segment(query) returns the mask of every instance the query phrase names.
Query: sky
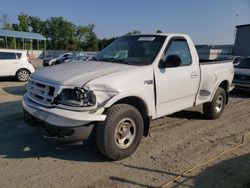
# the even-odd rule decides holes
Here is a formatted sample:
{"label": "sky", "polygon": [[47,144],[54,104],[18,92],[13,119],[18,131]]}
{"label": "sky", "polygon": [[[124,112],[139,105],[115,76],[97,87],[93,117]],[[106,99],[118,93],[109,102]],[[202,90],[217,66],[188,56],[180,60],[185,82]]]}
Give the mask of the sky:
{"label": "sky", "polygon": [[31,16],[36,16],[44,20],[48,19],[51,17],[62,16],[63,18],[72,22],[76,25],[81,25],[94,24],[96,33],[99,38],[109,38],[115,36],[120,36],[132,30],[139,30],[143,33],[152,33],[158,30],[165,32],[176,32],[189,34],[193,39],[196,44],[234,44],[234,35],[235,25],[250,24],[250,0],[59,0],[8,0],[0,0],[0,14],[7,14],[11,23],[18,23],[17,16],[22,12]]}

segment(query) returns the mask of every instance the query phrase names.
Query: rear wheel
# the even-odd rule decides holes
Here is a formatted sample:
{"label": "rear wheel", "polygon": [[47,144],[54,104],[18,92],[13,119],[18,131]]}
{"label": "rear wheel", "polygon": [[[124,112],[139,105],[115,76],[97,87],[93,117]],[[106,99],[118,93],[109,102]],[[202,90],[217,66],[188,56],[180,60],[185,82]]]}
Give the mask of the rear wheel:
{"label": "rear wheel", "polygon": [[17,71],[16,76],[17,80],[23,82],[27,81],[28,80],[30,76],[30,72],[26,69],[21,69]]}
{"label": "rear wheel", "polygon": [[205,117],[207,117],[209,119],[215,119],[219,118],[222,114],[224,110],[226,102],[226,92],[223,88],[219,87],[216,92],[212,101],[208,103],[203,104],[203,110]]}
{"label": "rear wheel", "polygon": [[143,132],[143,120],[141,115],[139,111],[134,107],[130,105],[124,104],[118,104],[111,107],[108,110],[106,114],[107,115],[106,119],[104,123],[99,123],[96,128],[96,143],[98,148],[102,154],[109,158],[113,160],[119,160],[127,157],[133,153],[138,147],[142,138]]}

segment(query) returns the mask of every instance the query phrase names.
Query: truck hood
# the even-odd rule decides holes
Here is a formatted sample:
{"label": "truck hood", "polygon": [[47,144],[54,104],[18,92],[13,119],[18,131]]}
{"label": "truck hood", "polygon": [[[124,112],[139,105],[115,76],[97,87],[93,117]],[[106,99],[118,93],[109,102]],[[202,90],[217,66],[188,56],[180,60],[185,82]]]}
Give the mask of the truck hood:
{"label": "truck hood", "polygon": [[82,86],[87,82],[96,78],[109,74],[116,72],[130,69],[137,66],[135,66],[116,63],[105,62],[95,61],[85,61],[87,62],[73,63],[67,63],[53,66],[49,67],[45,67],[40,69],[31,75],[31,79],[34,79],[47,82],[54,84],[68,86],[76,86],[80,87]]}

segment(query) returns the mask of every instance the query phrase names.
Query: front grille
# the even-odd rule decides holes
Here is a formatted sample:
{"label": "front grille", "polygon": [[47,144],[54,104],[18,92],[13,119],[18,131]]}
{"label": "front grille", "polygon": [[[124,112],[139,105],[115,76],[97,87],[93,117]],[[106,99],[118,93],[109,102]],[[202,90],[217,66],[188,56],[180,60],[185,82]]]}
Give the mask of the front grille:
{"label": "front grille", "polygon": [[55,87],[51,86],[48,85],[43,83],[32,80],[30,80],[28,84],[27,90],[28,92],[29,97],[36,102],[37,102],[44,105],[48,106],[52,106],[51,102],[52,103],[55,90]]}

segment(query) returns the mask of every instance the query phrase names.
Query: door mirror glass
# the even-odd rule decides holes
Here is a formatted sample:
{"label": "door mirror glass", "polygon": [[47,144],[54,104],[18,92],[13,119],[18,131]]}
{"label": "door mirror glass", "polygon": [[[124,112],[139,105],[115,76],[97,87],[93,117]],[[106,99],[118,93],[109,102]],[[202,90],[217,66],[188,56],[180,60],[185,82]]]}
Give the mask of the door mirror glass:
{"label": "door mirror glass", "polygon": [[167,57],[165,61],[163,60],[160,61],[159,68],[166,68],[177,67],[181,65],[182,63],[181,58],[177,55],[171,55],[167,56]]}

